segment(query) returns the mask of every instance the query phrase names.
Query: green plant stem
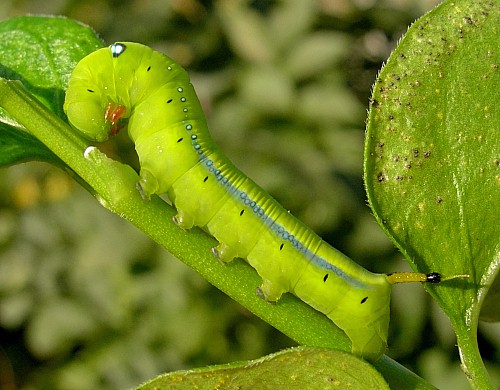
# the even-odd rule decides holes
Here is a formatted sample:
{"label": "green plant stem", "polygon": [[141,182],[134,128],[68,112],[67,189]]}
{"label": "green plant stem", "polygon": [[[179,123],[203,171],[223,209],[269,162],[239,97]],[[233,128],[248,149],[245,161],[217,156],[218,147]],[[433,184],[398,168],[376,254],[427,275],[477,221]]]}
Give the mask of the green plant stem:
{"label": "green plant stem", "polygon": [[[253,269],[241,261],[235,261],[224,268],[210,253],[210,248],[214,246],[215,240],[197,228],[185,233],[172,222],[175,210],[159,198],[154,196],[149,202],[143,201],[135,187],[138,178],[136,173],[128,166],[107,158],[95,149],[91,153],[87,143],[73,133],[67,124],[51,113],[27,92],[20,83],[1,79],[0,84],[0,106],[57,155],[85,182],[102,205],[129,221],[210,282],[257,315],[302,345],[324,347],[350,351],[350,343],[346,335],[323,315],[288,293],[275,305],[268,305],[253,292],[260,283],[259,277]],[[432,385],[397,363],[385,356],[375,364],[393,388],[418,389],[433,389]]]}
{"label": "green plant stem", "polygon": [[[458,343],[462,364],[462,368],[466,375],[472,389],[483,390],[493,390],[495,387],[486,369],[478,348],[477,337],[477,325],[472,330],[462,331],[457,330]],[[477,320],[473,323],[477,324]]]}

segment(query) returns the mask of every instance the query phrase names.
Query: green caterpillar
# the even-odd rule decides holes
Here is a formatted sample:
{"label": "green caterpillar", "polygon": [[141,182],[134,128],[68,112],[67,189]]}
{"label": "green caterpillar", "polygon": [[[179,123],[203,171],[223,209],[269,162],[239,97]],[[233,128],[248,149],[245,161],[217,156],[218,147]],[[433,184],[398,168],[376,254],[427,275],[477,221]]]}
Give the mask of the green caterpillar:
{"label": "green caterpillar", "polygon": [[237,257],[245,259],[258,273],[263,281],[257,293],[269,302],[276,302],[283,293],[290,292],[328,317],[347,334],[352,342],[352,352],[370,360],[377,360],[385,352],[388,332],[391,288],[394,283],[419,281],[435,283],[454,277],[442,278],[438,273],[424,274],[416,273],[374,274],[355,263],[324,241],[310,229],[284,209],[280,204],[234,166],[213,143],[199,102],[186,71],[168,57],[140,44],[127,42],[114,44],[93,53],[81,60],[72,73],[64,105],[64,109],[71,124],[91,140],[102,141],[117,132],[128,120],[128,132],[135,145],[140,163],[140,178],[138,186],[144,198],[148,198],[153,194],[167,193],[177,210],[175,222],[185,230],[198,225],[220,242],[212,251],[221,261],[228,262]]}

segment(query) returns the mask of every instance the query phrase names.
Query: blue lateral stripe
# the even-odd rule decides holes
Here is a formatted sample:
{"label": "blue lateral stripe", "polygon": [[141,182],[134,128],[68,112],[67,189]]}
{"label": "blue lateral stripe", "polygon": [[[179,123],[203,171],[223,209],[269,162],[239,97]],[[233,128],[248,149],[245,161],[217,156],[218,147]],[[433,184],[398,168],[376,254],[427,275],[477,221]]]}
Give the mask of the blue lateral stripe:
{"label": "blue lateral stripe", "polygon": [[[204,165],[208,172],[214,175],[217,181],[219,181],[227,190],[231,194],[241,202],[244,206],[249,206],[257,217],[262,220],[267,227],[279,237],[285,241],[289,241],[296,250],[304,254],[308,261],[323,269],[328,272],[332,272],[352,285],[359,287],[365,287],[366,285],[358,280],[346,274],[340,269],[323,258],[318,256],[311,251],[292,234],[288,232],[285,228],[267,215],[264,209],[248,196],[246,192],[239,189],[230,182],[228,178],[223,175],[221,170],[215,166],[214,161],[205,154],[198,140],[198,136],[192,133],[194,126],[190,123],[186,123],[185,128],[188,133],[191,134],[190,138],[194,151],[198,154],[199,160]],[[177,90],[181,94],[183,90],[180,86]],[[185,102],[186,98],[181,96],[181,102]]]}

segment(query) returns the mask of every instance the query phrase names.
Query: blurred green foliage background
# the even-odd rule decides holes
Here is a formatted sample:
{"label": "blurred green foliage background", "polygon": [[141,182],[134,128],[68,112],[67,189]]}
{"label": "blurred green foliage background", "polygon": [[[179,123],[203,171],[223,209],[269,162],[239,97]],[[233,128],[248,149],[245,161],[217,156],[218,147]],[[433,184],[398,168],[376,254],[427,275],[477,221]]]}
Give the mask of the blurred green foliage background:
{"label": "blurred green foliage background", "polygon": [[[233,162],[329,242],[372,271],[387,272],[410,268],[377,226],[366,203],[362,180],[362,154],[365,119],[371,88],[378,70],[410,23],[438,3],[434,0],[294,0],[284,1],[108,0],[3,0],[0,5],[0,20],[29,13],[65,15],[91,25],[108,44],[118,40],[141,42],[167,54],[187,68],[204,107],[214,139]],[[62,172],[46,164],[31,163],[0,170],[0,389],[126,389],[165,371],[254,358],[295,344],[224,295],[129,224],[102,208],[93,198]],[[395,287],[388,354],[441,388],[469,388],[460,370],[454,335],[446,318],[419,285]],[[499,360],[500,328],[496,325],[482,325],[480,338],[481,348],[492,376],[500,377]],[[122,136],[107,148],[107,152],[133,162],[133,148]]]}

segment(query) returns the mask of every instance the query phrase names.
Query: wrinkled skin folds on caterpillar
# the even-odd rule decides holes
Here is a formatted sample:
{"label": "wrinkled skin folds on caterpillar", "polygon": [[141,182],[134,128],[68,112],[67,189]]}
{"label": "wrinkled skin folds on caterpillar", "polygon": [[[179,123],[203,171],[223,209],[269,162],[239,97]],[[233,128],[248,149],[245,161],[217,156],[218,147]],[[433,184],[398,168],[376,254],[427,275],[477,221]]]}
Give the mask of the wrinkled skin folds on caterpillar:
{"label": "wrinkled skin folds on caterpillar", "polygon": [[213,143],[198,99],[185,70],[168,57],[140,44],[127,42],[115,44],[97,51],[84,58],[76,67],[69,82],[64,109],[72,126],[92,140],[103,141],[120,128],[120,121],[128,121],[128,134],[135,144],[140,163],[140,179],[138,186],[143,196],[166,193],[177,209],[176,223],[182,228],[201,227],[218,240],[219,244],[212,252],[221,260],[227,263],[236,257],[244,258],[255,269],[263,280],[258,293],[271,303],[277,301],[283,293],[290,292],[328,317],[347,334],[352,342],[352,352],[370,360],[377,360],[385,352],[388,332],[391,287],[393,282],[388,275],[371,273],[355,263],[324,241],[234,166]]}

